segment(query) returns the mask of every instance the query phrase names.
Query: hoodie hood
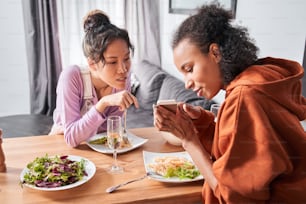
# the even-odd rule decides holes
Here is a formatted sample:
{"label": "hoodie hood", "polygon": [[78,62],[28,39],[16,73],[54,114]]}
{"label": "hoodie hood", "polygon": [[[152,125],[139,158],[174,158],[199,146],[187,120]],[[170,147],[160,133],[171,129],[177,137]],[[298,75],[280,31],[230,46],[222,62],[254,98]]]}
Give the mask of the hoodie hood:
{"label": "hoodie hood", "polygon": [[259,59],[256,63],[248,68],[239,75],[230,83],[226,89],[226,96],[228,96],[232,90],[238,86],[252,86],[252,88],[256,89],[268,97],[271,98],[279,103],[287,109],[297,115],[300,120],[304,120],[306,117],[306,99],[302,95],[302,84],[301,80],[304,74],[304,70],[302,66],[298,63],[294,61],[287,60],[268,57],[268,58]]}

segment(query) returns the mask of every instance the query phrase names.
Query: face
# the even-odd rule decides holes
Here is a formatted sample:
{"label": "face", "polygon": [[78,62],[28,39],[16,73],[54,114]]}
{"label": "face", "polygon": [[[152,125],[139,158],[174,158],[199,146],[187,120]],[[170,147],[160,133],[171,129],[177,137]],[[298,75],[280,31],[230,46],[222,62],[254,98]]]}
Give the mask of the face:
{"label": "face", "polygon": [[105,59],[104,63],[100,60],[96,65],[96,75],[106,84],[112,87],[119,89],[123,89],[125,88],[129,72],[131,66],[130,51],[127,44],[124,40],[120,39],[117,39],[110,43],[104,53],[104,59]]}
{"label": "face", "polygon": [[219,91],[223,86],[221,73],[219,65],[220,56],[217,44],[211,44],[208,54],[203,54],[198,47],[187,39],[180,41],[180,43],[174,48],[173,52],[174,62],[178,70],[184,75],[185,85],[185,89],[191,89],[196,92],[198,96],[202,96],[208,99],[212,99]]}

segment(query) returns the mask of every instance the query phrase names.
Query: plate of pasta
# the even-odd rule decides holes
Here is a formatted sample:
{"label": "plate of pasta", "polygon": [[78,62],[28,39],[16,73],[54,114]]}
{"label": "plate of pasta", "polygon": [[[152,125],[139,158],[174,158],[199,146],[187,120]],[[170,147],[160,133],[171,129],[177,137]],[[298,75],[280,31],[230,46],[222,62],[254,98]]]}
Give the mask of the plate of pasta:
{"label": "plate of pasta", "polygon": [[200,173],[198,169],[193,162],[190,156],[187,151],[182,152],[162,153],[143,151],[143,157],[145,169],[148,174],[149,172],[149,177],[153,179],[161,182],[176,183],[180,183],[197,181],[205,179]]}

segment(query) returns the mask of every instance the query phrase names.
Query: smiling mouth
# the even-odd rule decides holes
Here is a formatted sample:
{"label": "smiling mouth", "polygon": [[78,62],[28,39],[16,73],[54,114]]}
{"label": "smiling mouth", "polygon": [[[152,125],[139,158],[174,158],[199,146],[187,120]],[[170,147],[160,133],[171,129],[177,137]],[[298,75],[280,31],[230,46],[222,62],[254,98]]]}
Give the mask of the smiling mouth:
{"label": "smiling mouth", "polygon": [[196,88],[198,89],[193,89],[193,91],[197,93],[201,88]]}
{"label": "smiling mouth", "polygon": [[199,96],[201,96],[202,89],[200,88],[192,90]]}
{"label": "smiling mouth", "polygon": [[116,80],[118,81],[126,81],[127,79],[127,77],[121,77]]}

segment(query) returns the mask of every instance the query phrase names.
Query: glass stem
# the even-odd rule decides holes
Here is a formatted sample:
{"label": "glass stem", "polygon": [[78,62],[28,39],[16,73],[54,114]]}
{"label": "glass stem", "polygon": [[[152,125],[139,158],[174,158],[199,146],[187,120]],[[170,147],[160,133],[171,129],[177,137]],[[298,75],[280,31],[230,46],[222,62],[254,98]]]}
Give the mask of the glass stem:
{"label": "glass stem", "polygon": [[113,154],[114,162],[114,167],[117,168],[118,167],[117,160],[117,150],[115,149]]}

